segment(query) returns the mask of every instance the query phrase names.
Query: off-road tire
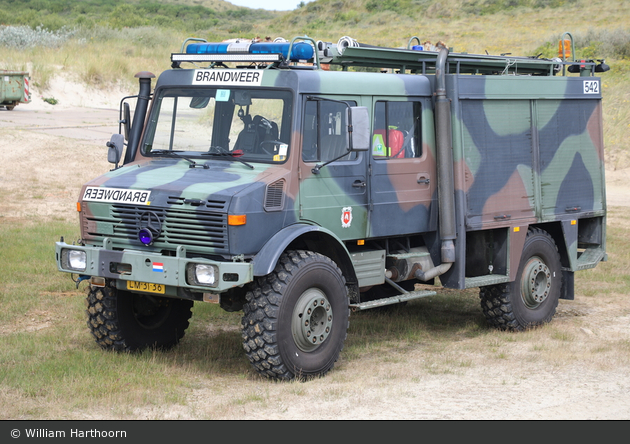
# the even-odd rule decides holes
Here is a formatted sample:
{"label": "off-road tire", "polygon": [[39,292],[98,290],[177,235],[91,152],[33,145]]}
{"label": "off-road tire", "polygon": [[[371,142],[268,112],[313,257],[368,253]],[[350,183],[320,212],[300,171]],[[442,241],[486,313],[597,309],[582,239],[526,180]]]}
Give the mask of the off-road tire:
{"label": "off-road tire", "polygon": [[302,380],[317,376],[322,376],[332,369],[339,356],[346,338],[350,314],[347,288],[341,271],[331,259],[318,253],[300,250],[287,252],[282,255],[273,272],[252,282],[246,296],[247,303],[243,306],[242,330],[243,346],[247,356],[255,369],[261,374],[274,379],[287,380],[298,379]]}
{"label": "off-road tire", "polygon": [[138,351],[148,348],[166,350],[173,347],[182,339],[189,324],[189,320],[192,315],[191,309],[193,305],[193,301],[169,298],[151,295],[142,295],[116,289],[113,285],[100,288],[91,286],[86,300],[88,320],[87,324],[96,341],[103,349],[119,351]]}
{"label": "off-road tire", "polygon": [[528,232],[521,257],[515,282],[489,286],[480,288],[481,306],[486,320],[494,327],[502,330],[521,331],[550,322],[555,314],[562,288],[562,274],[560,258],[557,247],[552,237],[546,232],[537,228],[531,228]]}

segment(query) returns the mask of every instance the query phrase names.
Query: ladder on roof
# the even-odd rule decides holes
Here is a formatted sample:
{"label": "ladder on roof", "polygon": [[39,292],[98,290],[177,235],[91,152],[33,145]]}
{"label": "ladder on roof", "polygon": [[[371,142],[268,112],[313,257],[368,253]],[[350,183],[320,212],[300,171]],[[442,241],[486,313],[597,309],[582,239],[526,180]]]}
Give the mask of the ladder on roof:
{"label": "ladder on roof", "polygon": [[[450,53],[447,61],[446,72],[452,74],[484,74],[488,75],[505,74],[539,75],[544,76],[554,75],[555,67],[559,65],[553,61],[523,57],[489,56],[458,53]],[[398,70],[402,73],[408,71],[425,74],[435,72],[437,52],[394,49],[394,50],[371,48],[347,48],[343,55],[336,58],[331,63],[347,66],[384,67]]]}
{"label": "ladder on roof", "polygon": [[[359,44],[342,48],[336,47],[331,44],[323,44],[327,47],[320,49],[320,62],[345,67],[367,67],[391,69],[405,73],[409,72],[414,73],[426,74],[435,72],[439,52],[410,49],[379,47]],[[560,70],[561,62],[531,57],[516,57],[505,55],[498,56],[460,53],[449,53],[446,68],[447,73],[456,74],[472,74],[501,75],[510,74],[552,76]]]}

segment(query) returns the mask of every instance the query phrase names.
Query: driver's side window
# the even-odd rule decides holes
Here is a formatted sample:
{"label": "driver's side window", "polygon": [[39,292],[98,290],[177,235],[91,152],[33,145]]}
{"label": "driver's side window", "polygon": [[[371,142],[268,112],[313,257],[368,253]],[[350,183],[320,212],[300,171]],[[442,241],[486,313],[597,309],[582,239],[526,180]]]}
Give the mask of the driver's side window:
{"label": "driver's side window", "polygon": [[[325,100],[308,100],[305,106],[303,132],[302,157],[305,162],[326,162],[342,156],[348,150],[347,127],[346,119],[348,106],[354,106],[356,102],[346,102],[349,104]],[[357,153],[353,151],[339,160],[356,160]]]}

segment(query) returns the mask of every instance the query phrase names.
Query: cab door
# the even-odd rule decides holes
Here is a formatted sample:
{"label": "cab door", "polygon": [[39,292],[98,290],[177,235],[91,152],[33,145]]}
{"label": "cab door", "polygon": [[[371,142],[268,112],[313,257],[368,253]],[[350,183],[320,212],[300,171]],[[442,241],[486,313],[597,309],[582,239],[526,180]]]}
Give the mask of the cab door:
{"label": "cab door", "polygon": [[348,152],[347,107],[356,105],[356,100],[339,101],[310,96],[304,97],[302,131],[303,139],[300,165],[299,218],[304,221],[314,223],[328,229],[343,240],[364,239],[367,233],[368,208],[367,175],[367,152]]}
{"label": "cab door", "polygon": [[393,98],[374,98],[373,109],[372,152],[368,154],[370,165],[369,203],[372,209],[369,220],[370,237],[403,235],[433,231],[437,229],[437,187],[436,164],[434,154],[434,130],[430,99],[426,98]]}

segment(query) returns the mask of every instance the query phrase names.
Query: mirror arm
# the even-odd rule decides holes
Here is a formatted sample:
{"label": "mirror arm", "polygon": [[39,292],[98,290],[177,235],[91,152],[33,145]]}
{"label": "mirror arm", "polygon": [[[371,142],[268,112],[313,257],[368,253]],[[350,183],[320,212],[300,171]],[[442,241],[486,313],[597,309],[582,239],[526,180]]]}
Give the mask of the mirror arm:
{"label": "mirror arm", "polygon": [[342,158],[346,156],[352,151],[348,150],[348,152],[341,155],[322,164],[319,164],[312,168],[312,170],[311,170],[313,174],[319,174],[319,171],[325,166]]}

